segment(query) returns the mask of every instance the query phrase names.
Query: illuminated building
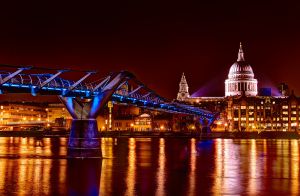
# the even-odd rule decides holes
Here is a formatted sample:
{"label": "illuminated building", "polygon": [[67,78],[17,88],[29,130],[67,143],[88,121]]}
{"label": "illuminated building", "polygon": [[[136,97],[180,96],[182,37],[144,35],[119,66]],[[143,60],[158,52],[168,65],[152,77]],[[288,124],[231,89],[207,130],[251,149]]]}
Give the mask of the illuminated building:
{"label": "illuminated building", "polygon": [[228,76],[228,79],[225,80],[225,96],[233,96],[245,94],[247,96],[256,96],[257,94],[257,81],[254,77],[254,74],[251,66],[245,61],[244,57],[244,53],[242,47],[240,43],[240,47],[237,60],[230,68]]}
{"label": "illuminated building", "polygon": [[69,113],[66,109],[62,103],[49,103],[45,109],[45,110],[47,113],[47,120],[52,126],[65,127],[68,129],[69,129],[71,124],[72,118]]}
{"label": "illuminated building", "polygon": [[189,92],[188,88],[189,90],[189,88],[184,74],[183,72],[182,76],[179,86],[179,91],[177,95],[177,100],[183,101],[190,97]]}
{"label": "illuminated building", "polygon": [[177,100],[192,104],[201,108],[220,113],[219,117],[215,122],[214,126],[212,128],[213,131],[277,131],[297,131],[300,127],[300,98],[295,97],[294,93],[288,94],[289,90],[286,84],[280,84],[279,89],[281,93],[281,96],[270,96],[271,90],[267,88],[268,92],[257,96],[257,81],[254,77],[253,71],[250,65],[245,62],[242,46],[240,45],[237,62],[234,63],[230,68],[228,78],[225,82],[225,97],[190,97],[184,95],[189,95],[185,76],[181,79],[179,91],[178,95],[183,92],[182,96],[177,96]]}
{"label": "illuminated building", "polygon": [[292,94],[291,96],[287,97],[278,97],[266,96],[248,97],[244,96],[238,97],[230,97],[227,102],[228,104],[228,121],[230,130],[253,131],[261,131],[265,130],[272,131],[294,131],[298,130],[300,117],[300,100]]}
{"label": "illuminated building", "polygon": [[[112,130],[127,131],[164,131],[177,130],[173,124],[173,115],[165,113],[154,111],[143,109],[133,106],[114,105],[112,115],[113,113],[113,124]],[[108,114],[103,114],[103,116],[108,116]],[[105,128],[100,130],[106,130]]]}
{"label": "illuminated building", "polygon": [[16,130],[20,129],[24,129],[32,127],[51,127],[55,126],[60,127],[64,127],[68,128],[70,125],[71,117],[62,104],[58,103],[53,103],[45,104],[29,102],[17,103],[11,102],[2,102],[0,105],[0,124],[3,129],[8,130],[16,129]]}
{"label": "illuminated building", "polygon": [[47,122],[47,114],[43,106],[44,105],[32,103],[15,103],[3,102],[1,103],[0,104],[0,124],[2,128],[3,129],[8,130],[12,130],[14,126],[15,127],[23,128],[35,125],[38,126],[42,126],[46,124]]}

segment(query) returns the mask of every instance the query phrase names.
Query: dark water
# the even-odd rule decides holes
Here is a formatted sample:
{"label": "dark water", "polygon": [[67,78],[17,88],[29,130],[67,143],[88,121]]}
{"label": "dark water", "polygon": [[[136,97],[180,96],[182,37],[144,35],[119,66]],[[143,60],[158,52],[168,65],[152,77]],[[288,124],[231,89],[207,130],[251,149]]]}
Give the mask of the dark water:
{"label": "dark water", "polygon": [[0,195],[156,195],[160,196],[167,195],[267,195],[299,195],[299,140],[242,140],[220,139],[205,141],[201,141],[194,139],[129,139],[125,138],[116,140],[109,138],[102,139],[103,160],[95,159],[76,160],[65,159],[67,139],[63,138],[45,138],[41,141],[33,138],[0,138]]}

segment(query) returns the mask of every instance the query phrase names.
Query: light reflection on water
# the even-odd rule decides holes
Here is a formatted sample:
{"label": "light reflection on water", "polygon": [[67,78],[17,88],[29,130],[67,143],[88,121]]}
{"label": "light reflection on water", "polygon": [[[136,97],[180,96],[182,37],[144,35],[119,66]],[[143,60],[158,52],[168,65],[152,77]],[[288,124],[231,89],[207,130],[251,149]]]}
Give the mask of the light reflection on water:
{"label": "light reflection on water", "polygon": [[174,195],[198,195],[202,194],[219,195],[227,194],[234,195],[262,195],[266,194],[283,195],[299,195],[299,140],[242,140],[220,139],[210,140],[162,138],[123,138],[119,139],[107,138],[102,138],[102,148],[104,159],[66,159],[66,152],[67,138],[45,138],[41,140],[33,138],[0,138],[0,195],[84,195]]}

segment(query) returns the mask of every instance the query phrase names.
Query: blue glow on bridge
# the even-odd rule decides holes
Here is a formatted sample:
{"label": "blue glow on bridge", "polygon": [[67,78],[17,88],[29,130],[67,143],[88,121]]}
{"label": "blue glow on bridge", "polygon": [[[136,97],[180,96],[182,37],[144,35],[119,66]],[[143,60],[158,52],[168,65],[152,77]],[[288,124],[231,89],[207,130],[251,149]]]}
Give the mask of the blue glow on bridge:
{"label": "blue glow on bridge", "polygon": [[[67,107],[71,108],[73,103],[71,99],[75,97],[92,99],[90,113],[93,114],[97,113],[99,105],[103,98],[103,94],[107,89],[111,90],[106,81],[102,83],[98,86],[66,80],[61,78],[56,77],[52,74],[18,74],[0,86],[1,93],[30,93],[34,96],[39,94],[46,95],[58,95],[64,97],[70,97],[67,102]],[[140,94],[139,90],[142,83],[138,82],[139,87],[135,90],[133,95],[122,95],[116,93],[120,87],[112,90],[116,91],[111,95],[111,100],[117,103],[121,103],[156,110],[174,113],[179,113],[198,116],[202,119],[207,119],[209,123],[213,122],[216,115],[211,112],[202,109],[176,102],[167,101],[163,98],[157,95],[152,90],[145,88],[147,93]],[[0,74],[2,78],[9,77],[12,75],[6,74]],[[124,80],[130,80],[129,74],[125,75]],[[119,77],[119,81],[124,79]]]}

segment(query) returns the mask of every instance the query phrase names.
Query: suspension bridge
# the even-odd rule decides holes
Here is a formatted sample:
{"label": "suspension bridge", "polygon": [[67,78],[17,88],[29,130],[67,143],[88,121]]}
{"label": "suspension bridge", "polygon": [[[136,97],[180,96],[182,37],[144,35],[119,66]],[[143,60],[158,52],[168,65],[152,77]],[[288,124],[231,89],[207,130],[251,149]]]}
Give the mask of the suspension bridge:
{"label": "suspension bridge", "polygon": [[57,95],[64,104],[72,117],[72,123],[68,146],[68,156],[73,157],[101,157],[101,148],[98,136],[98,130],[96,118],[110,100],[116,103],[126,104],[149,109],[154,110],[172,113],[191,115],[198,117],[200,122],[206,122],[204,126],[210,127],[217,115],[209,111],[205,110],[185,104],[163,98],[140,81],[131,73],[127,71],[113,72],[104,77],[92,82],[87,82],[87,78],[96,73],[91,71],[85,73],[82,77],[75,81],[67,80],[60,77],[63,73],[73,71],[71,70],[50,70],[56,73],[29,73],[33,70],[40,70],[33,67],[13,67],[1,66],[0,75],[0,94],[13,93],[29,93],[34,96],[41,95]]}

